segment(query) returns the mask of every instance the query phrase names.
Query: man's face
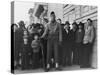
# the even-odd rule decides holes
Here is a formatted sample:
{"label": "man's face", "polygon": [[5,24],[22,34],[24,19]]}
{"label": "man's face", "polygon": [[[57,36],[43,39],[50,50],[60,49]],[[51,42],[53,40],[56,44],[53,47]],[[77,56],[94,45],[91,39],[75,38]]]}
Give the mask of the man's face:
{"label": "man's face", "polygon": [[82,27],[83,26],[79,25],[79,29],[82,29]]}
{"label": "man's face", "polygon": [[51,22],[52,21],[56,20],[55,19],[55,15],[50,15]]}
{"label": "man's face", "polygon": [[24,35],[26,36],[27,35],[27,31],[24,31]]}
{"label": "man's face", "polygon": [[38,36],[37,35],[33,37],[35,38],[33,39],[38,40]]}
{"label": "man's face", "polygon": [[25,38],[24,40],[24,44],[27,44],[28,43],[28,39]]}
{"label": "man's face", "polygon": [[69,25],[66,24],[64,27],[64,29],[69,29]]}
{"label": "man's face", "polygon": [[76,25],[74,23],[73,25],[73,29],[76,29]]}
{"label": "man's face", "polygon": [[88,25],[90,25],[90,21],[88,19],[87,24]]}
{"label": "man's face", "polygon": [[61,21],[59,20],[56,21],[61,24]]}

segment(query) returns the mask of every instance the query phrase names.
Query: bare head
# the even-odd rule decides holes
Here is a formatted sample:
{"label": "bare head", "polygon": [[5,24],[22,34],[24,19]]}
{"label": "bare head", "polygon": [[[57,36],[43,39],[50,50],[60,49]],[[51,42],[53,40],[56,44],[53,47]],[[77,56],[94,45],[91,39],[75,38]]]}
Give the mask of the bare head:
{"label": "bare head", "polygon": [[18,29],[18,25],[16,24],[12,24],[11,28],[12,28],[14,32]]}
{"label": "bare head", "polygon": [[52,11],[50,15],[51,22],[54,22],[55,21],[55,17],[56,17],[54,12]]}
{"label": "bare head", "polygon": [[89,17],[89,19],[87,19],[87,25],[90,26],[92,25],[92,21]]}
{"label": "bare head", "polygon": [[57,22],[61,24],[61,19],[59,19],[61,18],[57,19]]}

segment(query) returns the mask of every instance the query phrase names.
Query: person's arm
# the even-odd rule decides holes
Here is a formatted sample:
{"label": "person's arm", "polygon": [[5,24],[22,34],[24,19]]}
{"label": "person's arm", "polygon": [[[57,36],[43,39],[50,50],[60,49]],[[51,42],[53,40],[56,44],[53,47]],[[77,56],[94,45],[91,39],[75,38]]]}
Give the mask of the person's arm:
{"label": "person's arm", "polygon": [[82,39],[82,43],[83,43],[85,34],[85,30],[83,28],[82,32],[83,31]]}
{"label": "person's arm", "polygon": [[94,38],[94,27],[91,27],[91,34],[90,39],[90,43],[92,43]]}
{"label": "person's arm", "polygon": [[46,37],[45,36],[48,32],[48,23],[44,31],[44,32],[41,37],[42,38]]}
{"label": "person's arm", "polygon": [[62,42],[62,29],[60,24],[58,24],[59,26],[59,42]]}

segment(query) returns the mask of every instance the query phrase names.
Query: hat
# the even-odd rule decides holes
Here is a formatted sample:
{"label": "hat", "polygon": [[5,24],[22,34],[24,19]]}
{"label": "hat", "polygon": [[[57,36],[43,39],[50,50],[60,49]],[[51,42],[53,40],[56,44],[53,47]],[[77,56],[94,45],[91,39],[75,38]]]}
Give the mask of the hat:
{"label": "hat", "polygon": [[77,25],[77,23],[75,22],[73,22],[72,25]]}
{"label": "hat", "polygon": [[18,24],[20,25],[18,26],[24,26],[24,24],[25,26],[24,21],[20,21]]}
{"label": "hat", "polygon": [[82,26],[84,29],[84,23],[80,22],[78,25],[78,26]]}
{"label": "hat", "polygon": [[77,25],[83,25],[83,23],[81,22]]}
{"label": "hat", "polygon": [[66,21],[65,24],[66,26],[66,24],[69,25],[70,25],[69,21]]}

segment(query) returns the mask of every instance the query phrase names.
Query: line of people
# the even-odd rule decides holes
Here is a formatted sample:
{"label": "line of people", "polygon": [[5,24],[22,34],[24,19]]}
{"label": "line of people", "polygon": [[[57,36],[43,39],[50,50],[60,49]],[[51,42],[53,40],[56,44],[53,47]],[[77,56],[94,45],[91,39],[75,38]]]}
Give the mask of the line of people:
{"label": "line of people", "polygon": [[21,67],[22,69],[26,69],[33,68],[33,69],[43,67],[45,71],[49,71],[52,67],[56,69],[57,70],[62,70],[63,67],[74,65],[80,65],[81,68],[87,67],[91,67],[91,63],[92,49],[94,41],[95,36],[93,24],[91,19],[87,19],[86,25],[83,24],[85,23],[80,22],[78,25],[75,21],[72,25],[72,29],[70,28],[70,24],[67,20],[64,25],[61,23],[61,19],[57,19],[56,21],[56,16],[54,12],[51,12],[50,14],[50,18],[51,20],[49,21],[46,19],[45,18],[42,24],[38,24],[38,23],[30,25],[26,28],[24,23],[22,20],[19,24],[19,27],[15,24],[12,25],[12,29],[14,33],[14,51],[15,63],[14,63],[17,68],[20,66],[18,66],[19,64],[20,58],[18,57],[21,57]]}
{"label": "line of people", "polygon": [[42,66],[41,63],[42,63],[41,56],[44,54],[41,54],[42,50],[41,41],[39,37],[43,34],[44,30],[44,29],[43,25],[38,23],[30,25],[26,28],[24,22],[25,21],[20,21],[17,26],[17,24],[12,24],[11,28],[11,32],[12,38],[11,37],[12,41],[12,46],[13,46],[12,50],[12,54],[14,57],[12,61],[14,61],[12,65],[14,65],[14,69],[23,69],[21,70],[28,69],[33,69],[38,68]]}

